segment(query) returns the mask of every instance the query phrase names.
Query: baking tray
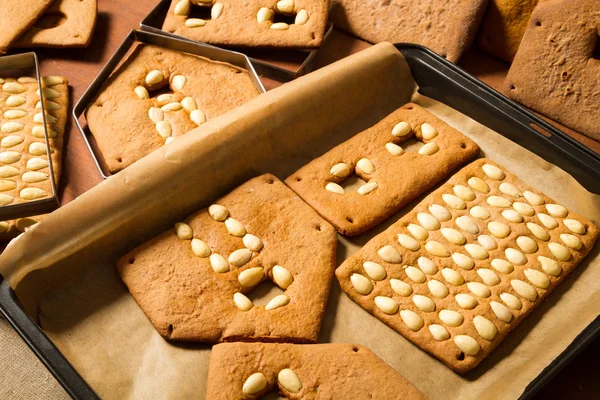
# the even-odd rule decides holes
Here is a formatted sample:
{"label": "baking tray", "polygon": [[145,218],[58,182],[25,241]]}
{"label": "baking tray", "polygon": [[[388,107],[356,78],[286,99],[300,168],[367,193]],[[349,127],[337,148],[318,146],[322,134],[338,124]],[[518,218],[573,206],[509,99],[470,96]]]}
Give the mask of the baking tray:
{"label": "baking tray", "polygon": [[[48,164],[50,178],[52,191],[52,196],[37,200],[14,204],[7,205],[0,208],[0,221],[3,221],[48,213],[59,207],[59,202],[51,154],[47,129],[44,101],[41,101],[42,113],[44,132],[44,138],[46,145],[46,157]],[[18,54],[0,57],[0,71],[8,74],[5,77],[29,76],[33,71],[38,82],[38,87],[41,100],[43,96],[41,80],[38,59],[34,52]]]}
{"label": "baking tray", "polygon": [[80,120],[91,101],[105,82],[127,56],[136,42],[150,44],[178,51],[205,57],[213,60],[225,62],[246,69],[260,94],[266,91],[249,59],[243,54],[211,46],[207,46],[194,42],[181,39],[177,37],[171,37],[155,33],[133,30],[128,35],[79,100],[73,109],[73,115],[76,125],[83,137],[99,172],[104,179],[108,178],[111,174],[106,167],[92,134],[87,125],[83,126]]}
{"label": "baking tray", "polygon": [[[546,157],[572,173],[582,169],[585,162],[590,162],[588,173],[579,172],[578,179],[585,180],[589,186],[598,185],[597,160],[593,154],[588,154],[552,128],[517,104],[503,97],[497,92],[468,75],[463,71],[430,51],[420,46],[400,44],[396,46],[403,54],[411,67],[413,75],[420,87],[419,92],[445,102],[475,119],[481,121],[509,137],[514,137],[517,142],[540,149]],[[1,282],[0,287],[0,311],[72,397],[78,399],[95,399],[97,396],[33,320],[27,316],[7,282]],[[559,371],[600,334],[600,317],[598,317],[580,333],[561,355],[554,360],[527,386],[520,399],[530,399]],[[575,155],[558,148],[559,139],[564,139],[566,143],[574,146],[566,149],[582,150]],[[532,125],[548,130],[554,136],[544,139]]]}
{"label": "baking tray", "polygon": [[[299,58],[303,59],[301,65],[296,71],[290,70],[261,59],[259,53],[263,50],[249,49],[233,49],[236,51],[244,52],[249,58],[259,75],[267,77],[283,82],[289,81],[301,76],[311,71],[313,67],[320,49],[318,48],[313,50],[299,50],[295,49],[287,50],[290,57],[294,59]],[[140,23],[141,30],[164,35],[177,38],[195,43],[200,43],[191,39],[161,30],[172,0],[162,0],[156,6]],[[321,46],[322,48],[330,37],[333,30],[333,24],[328,22]],[[203,43],[204,46],[215,47],[215,46]]]}

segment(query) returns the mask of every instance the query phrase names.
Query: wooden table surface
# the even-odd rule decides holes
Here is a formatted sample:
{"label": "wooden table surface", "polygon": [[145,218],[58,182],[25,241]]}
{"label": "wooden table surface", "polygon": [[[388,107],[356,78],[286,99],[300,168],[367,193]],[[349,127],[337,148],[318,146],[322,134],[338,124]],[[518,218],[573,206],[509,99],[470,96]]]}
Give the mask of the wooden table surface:
{"label": "wooden table surface", "polygon": [[[158,0],[99,0],[99,10],[96,29],[90,46],[85,49],[36,49],[41,62],[41,70],[43,75],[64,75],[69,79],[71,105],[76,102],[111,55],[130,31],[139,27],[140,22],[156,4]],[[600,369],[600,339],[596,339],[590,346],[579,355],[538,394],[536,399],[563,398],[600,399],[600,383],[598,378]],[[85,144],[73,121],[69,121],[67,125],[65,144],[64,171],[61,180],[60,193],[63,205],[99,183],[101,179]],[[325,65],[367,47],[368,44],[336,31],[332,39],[317,61],[318,66]],[[479,56],[467,57],[463,67],[494,86],[503,72],[498,72],[501,68],[492,61],[485,65],[495,66],[494,72],[483,68]],[[268,89],[278,86],[277,82],[265,79],[264,84]],[[586,144],[600,152],[600,144],[588,140]],[[44,385],[35,384],[43,391]],[[28,384],[22,380],[21,385]],[[45,396],[40,392],[40,398]]]}

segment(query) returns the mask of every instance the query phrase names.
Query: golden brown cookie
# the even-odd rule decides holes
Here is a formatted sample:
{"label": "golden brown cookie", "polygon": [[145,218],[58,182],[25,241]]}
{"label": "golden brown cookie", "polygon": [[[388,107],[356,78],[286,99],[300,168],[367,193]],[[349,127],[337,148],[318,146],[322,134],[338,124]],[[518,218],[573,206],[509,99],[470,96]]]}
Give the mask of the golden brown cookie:
{"label": "golden brown cookie", "polygon": [[[360,234],[376,226],[478,154],[480,148],[468,138],[416,104],[408,103],[385,118],[374,126],[362,132],[306,165],[286,179],[286,183],[342,234],[351,236]],[[405,152],[401,146],[413,137],[425,144],[416,152]],[[366,183],[354,190],[342,187],[357,177]]]}
{"label": "golden brown cookie", "polygon": [[[57,118],[55,122],[47,121],[50,145],[53,150],[52,155],[53,168],[56,184],[58,188],[62,167],[62,155],[65,129],[68,116],[68,110],[69,104],[67,79],[63,77],[48,76],[42,78],[42,84],[46,91],[45,105],[47,114],[52,117]],[[41,215],[0,222],[0,242],[5,242],[11,240],[42,219],[46,215]],[[32,113],[40,111],[39,97],[36,93],[31,101],[27,100],[20,107],[15,105],[24,101],[18,97],[24,94],[6,97],[0,93],[0,104],[6,105],[6,101],[16,106],[6,108],[6,110],[19,110],[25,108]],[[25,124],[25,128],[20,132],[9,134],[1,133],[0,137],[4,139],[8,136],[35,137],[35,142],[44,142],[43,132],[39,124],[30,125]],[[23,174],[19,179],[18,175],[11,176],[17,167],[15,164],[0,164],[0,178],[18,181],[23,179]],[[43,175],[47,176],[48,168],[46,167],[36,170],[27,169],[27,163],[19,165],[19,171],[24,173],[29,172],[36,172],[35,176],[41,179]],[[49,178],[38,182],[37,187],[51,194],[51,184]],[[21,144],[8,149],[12,151],[14,149],[27,152],[28,148],[26,143],[31,143],[25,139]],[[38,166],[44,165],[45,156],[40,156],[39,160],[31,161]],[[21,123],[22,119],[16,119]],[[6,149],[2,146],[1,151]]]}
{"label": "golden brown cookie", "polygon": [[480,159],[464,168],[397,222],[368,243],[335,271],[342,289],[355,302],[408,339],[459,373],[464,373],[476,366],[495,349],[510,332],[518,326],[581,261],[591,250],[598,236],[598,229],[590,222],[529,187],[508,171],[488,159]]}
{"label": "golden brown cookie", "polygon": [[206,398],[211,400],[258,399],[270,392],[277,392],[286,399],[400,400],[426,399],[423,394],[381,359],[364,346],[349,344],[322,344],[310,345],[247,343],[226,343],[214,346],[211,352]]}
{"label": "golden brown cookie", "polygon": [[105,83],[86,111],[87,121],[110,172],[115,173],[162,146],[171,137],[183,135],[206,121],[224,113],[256,97],[259,93],[246,70],[229,64],[152,45],[139,44],[123,64]]}
{"label": "golden brown cookie", "polygon": [[505,81],[505,93],[513,99],[571,128],[596,140],[600,140],[600,57],[598,33],[600,29],[600,2],[593,0],[554,0],[540,3],[535,9],[520,47]]}
{"label": "golden brown cookie", "polygon": [[329,0],[249,0],[242,2],[235,0],[173,0],[163,24],[163,30],[198,41],[218,45],[257,47],[314,48],[320,46],[324,36],[328,18]]}
{"label": "golden brown cookie", "polygon": [[[47,156],[47,151],[42,122],[41,106],[37,79],[29,77],[21,77],[17,79],[12,78],[0,79],[0,206],[36,200],[53,195]],[[68,89],[66,79],[61,77],[45,77],[43,86],[50,144],[55,177],[57,182],[61,171],[63,140],[68,108]]]}
{"label": "golden brown cookie", "polygon": [[[213,343],[224,341],[289,341],[301,343],[316,342],[328,297],[335,264],[337,236],[333,228],[319,217],[315,212],[274,176],[265,174],[245,183],[211,205],[124,256],[117,263],[119,273],[135,299],[161,335],[170,340],[194,341]],[[246,296],[265,280],[270,280],[285,292],[270,300],[266,306],[257,306]]]}
{"label": "golden brown cookie", "polygon": [[539,0],[490,0],[487,10],[482,22],[477,42],[480,47],[488,53],[510,63],[512,62],[525,32],[532,13]]}
{"label": "golden brown cookie", "polygon": [[0,2],[0,54],[4,54],[12,45],[18,37],[28,30],[50,5],[53,0],[4,0]]}
{"label": "golden brown cookie", "polygon": [[487,0],[383,0],[375,1],[353,0],[333,0],[330,18],[334,25],[346,31],[372,43],[377,43],[387,41],[393,43],[403,42],[420,44],[425,46],[454,63],[458,62],[462,54],[467,50],[474,38],[487,5]]}
{"label": "golden brown cookie", "polygon": [[17,39],[11,47],[21,48],[38,47],[87,47],[90,43],[96,22],[97,8],[97,0],[55,0],[52,4],[45,12],[27,32]]}

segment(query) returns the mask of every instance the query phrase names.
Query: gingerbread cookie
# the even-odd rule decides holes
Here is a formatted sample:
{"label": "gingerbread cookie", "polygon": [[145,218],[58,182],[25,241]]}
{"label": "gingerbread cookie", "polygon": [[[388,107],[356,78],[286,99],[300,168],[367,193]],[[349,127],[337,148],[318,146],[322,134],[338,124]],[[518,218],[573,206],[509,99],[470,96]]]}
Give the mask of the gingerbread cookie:
{"label": "gingerbread cookie", "polygon": [[350,399],[357,400],[426,399],[423,394],[381,359],[364,346],[349,344],[326,344],[306,345],[250,343],[227,343],[214,346],[211,352],[206,398],[211,400],[258,399],[270,392],[276,392],[288,399]]}
{"label": "gingerbread cookie", "polygon": [[600,86],[600,55],[598,49],[598,33],[600,29],[600,2],[593,0],[557,0],[541,2],[535,9],[520,47],[505,81],[505,93],[511,98],[536,111],[596,140],[600,140],[600,96],[598,90]]}
{"label": "gingerbread cookie", "polygon": [[[342,234],[352,236],[365,232],[389,217],[478,154],[480,148],[468,138],[416,104],[408,103],[391,114],[374,126],[362,132],[306,165],[286,179],[286,183]],[[413,137],[425,144],[416,152],[404,152],[402,143]],[[366,182],[356,190],[350,191],[341,186],[357,177]]]}
{"label": "gingerbread cookie", "polygon": [[0,3],[0,54],[4,54],[12,45],[18,37],[28,30],[50,5],[53,0],[5,0]]}
{"label": "gingerbread cookie", "polygon": [[115,173],[160,147],[174,137],[182,135],[202,124],[207,120],[223,114],[257,96],[259,92],[246,70],[229,64],[152,45],[139,44],[118,70],[111,75],[86,110],[87,121],[110,172]]}
{"label": "gingerbread cookie", "polygon": [[482,22],[477,42],[480,47],[488,53],[510,63],[512,62],[525,32],[532,13],[539,0],[490,0],[487,10]]}
{"label": "gingerbread cookie", "polygon": [[[194,214],[168,231],[135,249],[120,259],[117,264],[119,273],[135,299],[161,335],[168,339],[214,343],[222,341],[288,341],[308,343],[317,341],[335,267],[337,236],[333,228],[319,217],[315,212],[274,176],[265,174],[243,184],[208,208]],[[284,292],[270,300],[266,306],[255,305],[248,296],[259,284],[269,279]]]}
{"label": "gingerbread cookie", "polygon": [[324,36],[328,18],[329,0],[248,0],[241,3],[236,0],[173,0],[164,22],[163,30],[198,41],[218,45],[257,47],[314,48],[320,46]]}
{"label": "gingerbread cookie", "polygon": [[55,0],[52,4],[46,11],[28,31],[14,42],[11,47],[21,48],[40,47],[87,47],[90,43],[96,22],[97,8],[97,0]]}
{"label": "gingerbread cookie", "polygon": [[467,50],[474,38],[487,5],[487,0],[425,0],[419,1],[401,0],[366,1],[362,0],[333,0],[330,18],[335,26],[372,43],[387,41],[393,43],[404,42],[422,44],[455,64],[463,53]]}
{"label": "gingerbread cookie", "polygon": [[598,236],[598,229],[590,222],[522,183],[518,178],[490,160],[480,159],[467,166],[426,198],[413,210],[372,240],[337,269],[336,274],[342,289],[355,302],[418,346],[439,359],[455,371],[463,374],[476,366],[495,349],[510,332],[518,326],[581,261],[591,250]]}
{"label": "gingerbread cookie", "polygon": [[[29,77],[0,79],[0,206],[36,200],[51,196],[52,190],[42,118],[39,88],[37,79]],[[43,78],[43,85],[48,131],[55,179],[57,183],[61,170],[63,140],[68,108],[68,90],[66,78],[52,76]]]}

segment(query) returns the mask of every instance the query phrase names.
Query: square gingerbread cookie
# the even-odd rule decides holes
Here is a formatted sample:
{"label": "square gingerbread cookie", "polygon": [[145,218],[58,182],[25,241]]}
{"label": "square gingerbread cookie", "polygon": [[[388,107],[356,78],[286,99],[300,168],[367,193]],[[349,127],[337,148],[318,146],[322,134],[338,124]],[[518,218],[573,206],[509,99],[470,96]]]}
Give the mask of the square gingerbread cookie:
{"label": "square gingerbread cookie", "polygon": [[[464,135],[416,104],[408,103],[392,113],[372,127],[356,135],[300,169],[286,179],[286,183],[342,234],[352,236],[360,234],[376,226],[477,155],[480,147]],[[404,142],[414,137],[424,145],[416,152],[406,152],[402,147]],[[342,186],[358,177],[365,183],[356,190],[347,190]]]}
{"label": "square gingerbread cookie", "polygon": [[[199,211],[174,227],[123,256],[117,263],[119,273],[133,296],[160,334],[170,340],[215,343],[225,341],[256,341],[310,343],[317,341],[335,267],[337,236],[334,229],[274,176],[267,174],[248,181],[217,201],[207,209]],[[265,306],[255,305],[249,297],[251,292],[263,282],[271,281],[284,292],[272,298]]]}
{"label": "square gingerbread cookie", "polygon": [[321,344],[311,345],[248,343],[225,343],[214,346],[211,352],[206,398],[211,400],[250,399],[257,399],[271,392],[277,392],[286,399],[321,399],[386,400],[396,399],[415,400],[425,400],[425,396],[391,367],[364,346],[349,344]]}
{"label": "square gingerbread cookie", "polygon": [[218,45],[252,47],[316,48],[320,46],[324,36],[328,18],[329,0],[249,0],[242,2],[235,0],[173,0],[161,29],[198,41]]}
{"label": "square gingerbread cookie", "polygon": [[386,324],[457,372],[464,373],[475,367],[493,351],[568,275],[592,249],[598,237],[598,229],[591,222],[556,203],[550,198],[526,185],[510,172],[490,160],[480,159],[464,168],[402,218],[370,241],[335,271],[342,289],[352,300]]}
{"label": "square gingerbread cookie", "polygon": [[555,0],[541,2],[534,11],[529,23],[524,37],[506,78],[504,91],[509,97],[534,110],[576,131],[596,140],[600,140],[600,55],[599,45],[600,15],[600,2],[596,0]]}
{"label": "square gingerbread cookie", "polygon": [[139,44],[114,74],[107,80],[86,110],[87,122],[110,173],[116,173],[158,148],[175,137],[185,134],[210,119],[218,116],[258,96],[259,92],[246,70],[229,64],[148,44]]}
{"label": "square gingerbread cookie", "polygon": [[451,62],[456,63],[471,44],[476,34],[487,5],[487,0],[390,0],[376,1],[354,0],[332,0],[331,19],[335,26],[372,43],[387,42],[396,43],[401,42],[414,43],[426,46]]}

